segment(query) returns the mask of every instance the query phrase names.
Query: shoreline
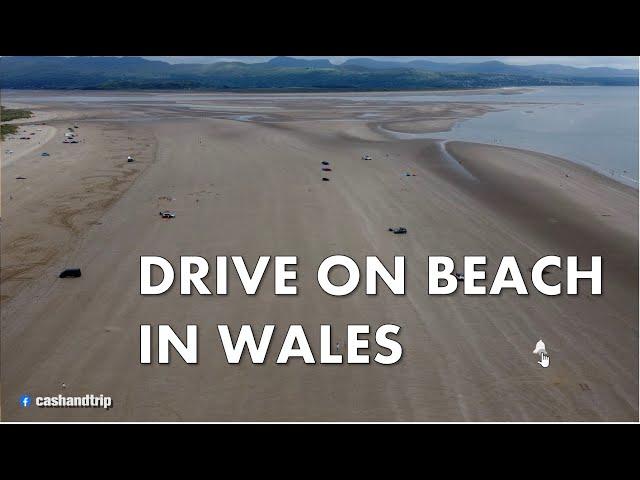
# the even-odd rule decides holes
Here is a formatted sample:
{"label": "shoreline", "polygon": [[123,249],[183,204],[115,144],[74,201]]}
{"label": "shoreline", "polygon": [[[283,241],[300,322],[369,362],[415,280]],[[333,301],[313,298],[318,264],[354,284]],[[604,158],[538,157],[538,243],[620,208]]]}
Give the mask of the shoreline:
{"label": "shoreline", "polygon": [[370,90],[358,89],[354,90],[336,89],[298,89],[294,88],[288,89],[234,89],[230,90],[220,89],[200,89],[196,90],[174,89],[135,89],[131,90],[127,89],[118,90],[106,89],[38,89],[34,90],[24,89],[2,89],[8,92],[19,92],[38,93],[42,92],[71,93],[118,93],[134,95],[142,93],[157,94],[170,94],[201,95],[220,94],[224,95],[231,94],[261,94],[270,95],[298,93],[311,94],[342,93],[346,94],[361,93],[399,94],[416,93],[440,93],[489,94],[494,93],[508,95],[521,94],[542,87],[537,85],[535,86],[511,87],[497,87],[448,89],[425,89],[417,90],[413,89],[401,90]]}
{"label": "shoreline", "polygon": [[459,140],[424,136],[422,134],[434,134],[451,131],[454,125],[468,119],[458,119],[452,121],[451,127],[445,130],[434,130],[431,132],[424,132],[420,133],[393,131],[380,125],[378,129],[382,134],[391,138],[402,141],[431,141],[445,145],[452,142],[455,142],[487,147],[508,149],[553,158],[557,161],[562,162],[567,162],[574,166],[583,168],[594,174],[598,175],[617,184],[630,188],[636,191],[640,190],[640,182],[631,178],[626,178],[627,182],[620,180],[621,175],[616,176],[612,176],[596,169],[596,167],[585,163],[544,152],[510,145],[499,145],[474,141]]}
{"label": "shoreline", "polygon": [[506,145],[499,145],[465,141],[459,140],[450,140],[437,140],[442,142],[446,145],[452,143],[475,145],[479,147],[487,147],[508,150],[525,154],[534,155],[545,158],[557,163],[558,167],[562,167],[566,168],[570,166],[578,171],[582,170],[584,174],[594,175],[601,178],[603,182],[611,182],[614,187],[623,187],[634,193],[638,194],[638,181],[631,179],[628,180],[635,182],[632,184],[624,183],[616,177],[607,175],[600,171],[596,170],[593,166],[566,158],[547,153],[529,149]]}
{"label": "shoreline", "polygon": [[459,125],[472,119],[481,117],[485,115],[505,111],[498,109],[484,111],[476,115],[469,115],[465,117],[454,118],[443,121],[435,120],[427,121],[431,126],[420,131],[405,131],[395,130],[382,123],[378,124],[376,130],[387,137],[398,140],[409,140],[418,141],[430,140],[440,142],[462,142],[501,148],[509,148],[553,157],[585,168],[599,175],[636,190],[640,190],[640,181],[625,175],[626,171],[618,174],[607,173],[605,167],[596,165],[589,162],[547,151],[541,148],[534,148],[508,143],[492,143],[475,140],[469,140],[462,138],[438,137],[437,133],[451,133]]}

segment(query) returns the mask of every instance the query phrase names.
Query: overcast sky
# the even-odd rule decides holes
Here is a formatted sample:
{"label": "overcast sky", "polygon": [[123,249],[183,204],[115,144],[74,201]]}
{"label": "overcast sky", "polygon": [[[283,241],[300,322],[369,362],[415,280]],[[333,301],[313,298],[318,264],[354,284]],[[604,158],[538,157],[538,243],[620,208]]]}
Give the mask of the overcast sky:
{"label": "overcast sky", "polygon": [[[470,62],[479,62],[491,60],[498,60],[510,64],[520,65],[543,64],[559,64],[580,67],[605,66],[616,68],[629,68],[638,69],[638,57],[608,56],[504,56],[427,56],[423,57],[403,56],[388,56],[384,57],[363,55],[362,57],[401,61],[408,61],[416,59],[423,59],[447,63]],[[172,63],[212,63],[222,61],[241,61],[246,63],[263,62],[274,57],[268,56],[184,56],[165,56],[163,57],[145,57],[145,58],[162,60]],[[296,58],[315,59],[326,58],[335,64],[339,64],[350,58],[357,57],[341,56],[311,57],[306,56],[295,56]]]}

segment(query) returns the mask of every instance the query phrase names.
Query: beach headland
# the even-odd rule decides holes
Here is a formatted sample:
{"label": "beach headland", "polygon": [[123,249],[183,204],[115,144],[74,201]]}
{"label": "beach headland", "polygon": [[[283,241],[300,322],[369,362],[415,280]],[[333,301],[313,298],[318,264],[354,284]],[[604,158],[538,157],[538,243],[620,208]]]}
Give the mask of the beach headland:
{"label": "beach headland", "polygon": [[[638,417],[638,191],[561,159],[522,150],[457,142],[395,139],[381,132],[380,125],[423,128],[482,113],[483,105],[425,105],[297,96],[219,95],[214,101],[186,95],[169,102],[122,101],[37,103],[36,95],[30,105],[55,133],[8,162],[2,145],[1,319],[2,420],[30,420],[353,421],[636,421]],[[399,324],[404,353],[398,365],[308,366],[299,361],[283,366],[227,363],[215,335],[217,324],[275,324],[280,340],[290,323],[308,326],[311,346],[320,345],[316,327],[325,323],[342,333],[348,324]],[[503,294],[499,296],[426,296],[425,261],[428,255],[448,255],[459,261],[471,254],[487,255],[489,281],[503,255],[515,255],[523,270],[545,255],[603,256],[604,295],[553,296]],[[139,296],[139,256],[160,255],[174,262],[182,255],[239,255],[255,260],[261,255],[297,255],[299,264],[298,295],[287,298],[273,296],[272,275],[265,276],[266,287],[253,296],[244,296],[237,278],[229,277],[229,294],[223,297],[181,296],[176,288],[158,297]],[[371,254],[390,264],[395,254],[406,256],[406,295],[397,297],[382,289],[376,296],[329,297],[317,288],[314,270],[325,257],[341,253],[361,262]],[[178,331],[191,322],[200,325],[202,346],[199,364],[139,365],[139,324],[170,324]],[[103,394],[113,397],[111,409],[21,409],[17,398],[24,395]],[[540,369],[530,351],[542,337],[554,361],[549,369]],[[81,266],[82,278],[57,279],[62,268]],[[75,125],[79,144],[62,144],[63,133]],[[389,235],[389,226],[406,226],[406,236]],[[157,213],[167,208],[177,217],[163,221]],[[329,162],[331,172],[322,172],[322,161]]]}

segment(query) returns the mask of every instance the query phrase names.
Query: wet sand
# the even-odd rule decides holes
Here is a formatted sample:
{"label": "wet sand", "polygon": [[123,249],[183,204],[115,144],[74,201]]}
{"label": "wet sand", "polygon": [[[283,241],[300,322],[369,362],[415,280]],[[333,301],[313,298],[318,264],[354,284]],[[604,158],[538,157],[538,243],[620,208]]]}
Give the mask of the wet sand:
{"label": "wet sand", "polygon": [[[46,122],[58,132],[44,147],[52,156],[43,158],[37,149],[2,167],[2,420],[151,420],[464,421],[638,421],[638,192],[568,162],[531,152],[453,142],[392,139],[381,134],[377,125],[435,121],[478,113],[478,106],[393,106],[359,102],[279,100],[242,101],[232,97],[235,108],[188,107],[173,105],[43,105],[40,110],[58,117]],[[604,295],[546,297],[536,292],[525,276],[531,295],[518,296],[508,291],[499,296],[426,295],[426,256],[450,254],[461,268],[463,255],[488,255],[488,285],[503,255],[516,255],[523,272],[541,255],[603,255]],[[180,296],[178,284],[163,296],[139,296],[139,255],[162,255],[176,266],[180,255],[204,255],[213,266],[216,255],[242,255],[252,266],[260,255],[298,255],[298,296],[273,296],[273,266],[269,267],[257,296],[247,296],[231,270],[228,296]],[[279,367],[274,364],[288,325],[303,324],[316,358],[320,358],[320,324],[331,324],[335,341],[344,344],[347,324],[401,325],[402,360],[396,365],[306,365],[300,360]],[[395,254],[406,256],[406,295],[396,297],[383,288],[377,296],[366,296],[362,284],[349,297],[332,298],[317,287],[315,273],[322,258],[338,253],[349,255],[363,267],[366,255],[376,255],[389,266]],[[199,324],[199,364],[190,366],[175,357],[170,365],[139,365],[139,324],[169,324],[183,334],[185,324]],[[244,323],[277,326],[265,365],[227,364],[215,326],[227,323],[235,335]],[[112,409],[20,409],[17,400],[21,394],[42,395],[100,393],[114,397]],[[531,352],[539,337],[545,341],[553,363],[548,369],[540,368]],[[59,138],[72,121],[79,124],[80,145],[64,145]],[[81,266],[81,279],[57,279],[58,272],[65,266]],[[177,212],[177,218],[163,222],[157,212],[165,206]],[[389,226],[406,226],[407,236],[395,236],[386,231]],[[322,160],[330,161],[333,172],[321,172]],[[382,117],[361,116],[376,110]],[[374,160],[360,160],[364,152]],[[130,153],[137,162],[125,162]]]}

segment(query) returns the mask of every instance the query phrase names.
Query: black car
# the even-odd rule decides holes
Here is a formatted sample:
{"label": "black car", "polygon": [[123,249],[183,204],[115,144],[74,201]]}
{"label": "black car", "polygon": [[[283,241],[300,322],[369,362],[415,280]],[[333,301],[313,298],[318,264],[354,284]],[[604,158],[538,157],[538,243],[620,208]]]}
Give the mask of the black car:
{"label": "black car", "polygon": [[79,268],[68,268],[70,269],[66,269],[59,274],[59,278],[74,278],[81,277],[81,269]]}

